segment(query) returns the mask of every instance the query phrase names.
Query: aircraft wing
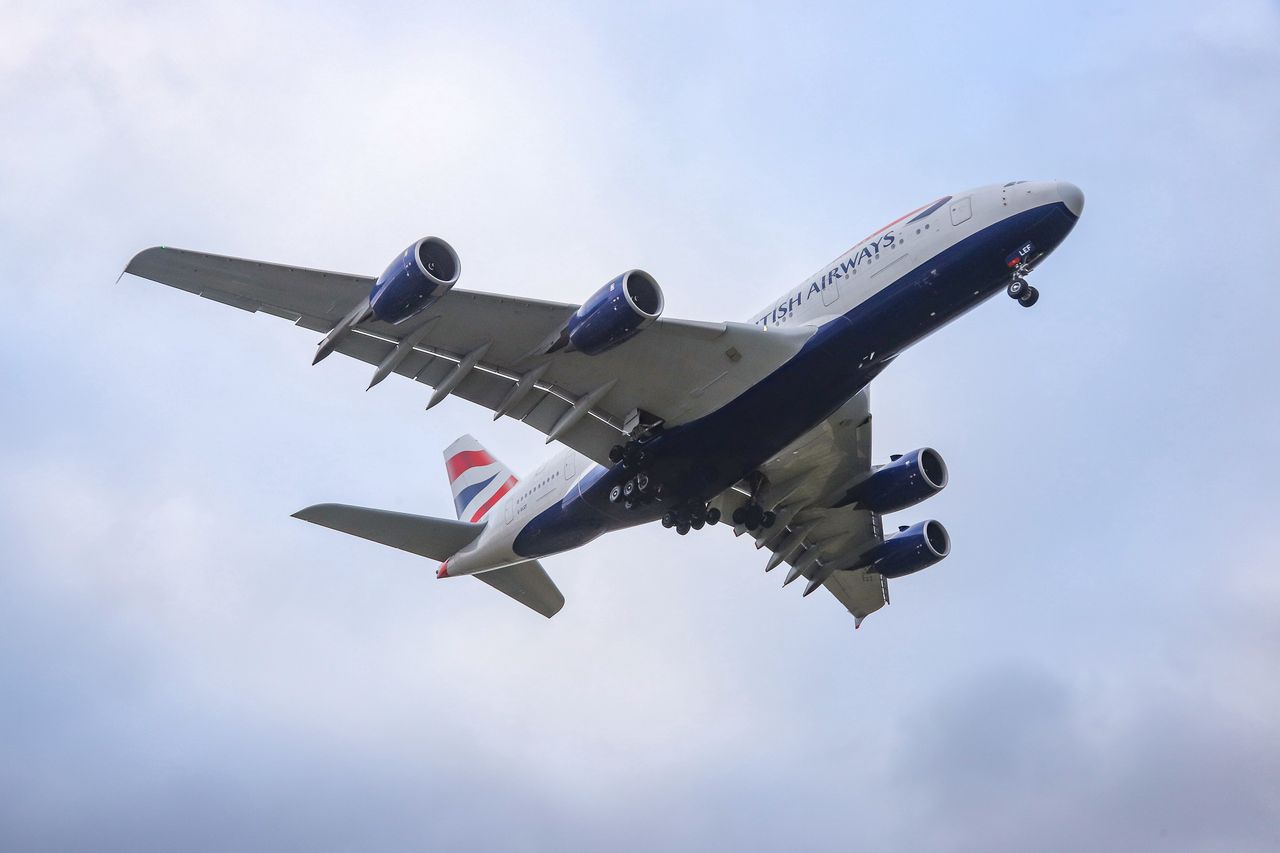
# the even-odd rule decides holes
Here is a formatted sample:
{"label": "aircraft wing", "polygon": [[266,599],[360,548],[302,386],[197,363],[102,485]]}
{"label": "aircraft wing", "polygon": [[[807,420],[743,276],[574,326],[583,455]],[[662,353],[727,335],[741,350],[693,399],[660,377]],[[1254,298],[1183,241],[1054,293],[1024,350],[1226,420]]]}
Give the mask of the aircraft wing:
{"label": "aircraft wing", "polygon": [[[855,617],[855,628],[866,616],[888,603],[887,581],[879,574],[851,568],[865,551],[883,540],[880,518],[876,513],[850,507],[830,508],[856,479],[871,470],[871,421],[868,392],[864,389],[836,412],[760,467],[766,482],[757,497],[761,504],[778,515],[773,527],[755,532],[756,548],[770,551],[766,571],[782,565],[807,582],[826,575],[821,584]],[[745,485],[725,492],[714,501],[727,519],[746,499]],[[734,528],[736,536],[748,532],[741,526]]]}
{"label": "aircraft wing", "polygon": [[[620,441],[623,424],[639,410],[673,424],[694,420],[719,408],[794,356],[812,330],[765,330],[749,324],[699,322],[662,318],[622,346],[594,356],[577,353],[538,354],[550,336],[555,335],[578,306],[454,289],[419,314],[396,326],[375,321],[360,324],[338,344],[336,351],[443,390],[431,403],[450,393],[522,421],[600,463],[608,464],[608,450]],[[375,279],[160,247],[145,250],[131,260],[124,271],[251,312],[264,311],[315,332],[329,332],[369,293]]]}

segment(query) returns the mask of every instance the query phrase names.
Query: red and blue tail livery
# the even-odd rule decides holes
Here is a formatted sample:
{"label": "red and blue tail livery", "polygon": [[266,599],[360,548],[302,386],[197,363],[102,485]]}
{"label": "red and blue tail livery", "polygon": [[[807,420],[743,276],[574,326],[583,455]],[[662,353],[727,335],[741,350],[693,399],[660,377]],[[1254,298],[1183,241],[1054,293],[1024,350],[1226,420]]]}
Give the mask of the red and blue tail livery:
{"label": "red and blue tail livery", "polygon": [[457,516],[461,520],[475,523],[483,519],[490,509],[516,485],[518,479],[502,463],[498,461],[470,435],[463,435],[445,450],[444,455],[447,474],[452,492]]}

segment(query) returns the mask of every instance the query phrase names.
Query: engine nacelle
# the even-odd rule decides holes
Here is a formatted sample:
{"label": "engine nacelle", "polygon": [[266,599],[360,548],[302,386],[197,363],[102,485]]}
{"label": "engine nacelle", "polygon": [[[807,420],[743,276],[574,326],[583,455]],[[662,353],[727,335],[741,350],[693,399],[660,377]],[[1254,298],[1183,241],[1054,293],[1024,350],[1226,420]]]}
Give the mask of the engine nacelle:
{"label": "engine nacelle", "polygon": [[631,270],[610,281],[587,300],[569,319],[558,341],[552,346],[551,351],[561,349],[576,350],[588,355],[597,355],[613,348],[633,337],[659,317],[664,307],[662,291],[653,277],[641,270]]}
{"label": "engine nacelle", "polygon": [[945,558],[950,553],[950,538],[944,526],[935,519],[915,524],[882,542],[865,555],[861,562],[872,570],[888,578],[897,578],[923,570]]}
{"label": "engine nacelle", "polygon": [[910,507],[940,492],[948,483],[948,470],[940,454],[931,448],[921,448],[904,455],[877,470],[851,488],[836,506],[855,504],[860,508],[883,514]]}
{"label": "engine nacelle", "polygon": [[423,310],[446,293],[457,282],[460,272],[460,260],[454,249],[443,240],[435,237],[427,237],[417,241],[397,257],[378,278],[370,293],[369,302],[374,316],[381,321],[394,324],[402,322]]}

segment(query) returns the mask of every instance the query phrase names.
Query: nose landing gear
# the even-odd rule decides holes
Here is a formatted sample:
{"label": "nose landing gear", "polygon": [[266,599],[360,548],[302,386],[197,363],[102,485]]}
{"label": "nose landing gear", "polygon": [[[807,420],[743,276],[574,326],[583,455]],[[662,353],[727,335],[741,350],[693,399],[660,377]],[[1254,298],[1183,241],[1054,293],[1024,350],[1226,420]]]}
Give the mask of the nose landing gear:
{"label": "nose landing gear", "polygon": [[1039,298],[1039,291],[1018,274],[1013,279],[1008,286],[1007,291],[1008,295],[1024,307],[1028,308],[1036,304]]}
{"label": "nose landing gear", "polygon": [[1011,270],[1012,278],[1007,288],[1008,295],[1024,307],[1029,308],[1037,302],[1039,297],[1039,291],[1027,282],[1026,277],[1032,270],[1032,262],[1035,257],[1035,245],[1029,241],[1006,259],[1006,266]]}

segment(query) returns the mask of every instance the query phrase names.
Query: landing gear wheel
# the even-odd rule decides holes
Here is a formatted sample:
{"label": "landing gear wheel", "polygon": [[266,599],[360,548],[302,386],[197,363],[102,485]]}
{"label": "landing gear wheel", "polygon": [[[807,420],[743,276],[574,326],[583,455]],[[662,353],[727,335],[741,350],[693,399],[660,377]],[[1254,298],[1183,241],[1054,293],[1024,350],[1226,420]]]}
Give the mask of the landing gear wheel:
{"label": "landing gear wheel", "polygon": [[639,473],[634,479],[635,486],[639,493],[644,494],[648,492],[651,484],[651,480],[648,474],[644,473]]}
{"label": "landing gear wheel", "polygon": [[753,530],[760,528],[762,526],[765,515],[765,511],[758,505],[753,505],[748,508],[747,514],[746,525],[748,529]]}
{"label": "landing gear wheel", "polygon": [[1017,300],[1021,299],[1030,286],[1026,280],[1016,276],[1010,283],[1007,288],[1007,292],[1010,297]]}
{"label": "landing gear wheel", "polygon": [[634,509],[636,505],[636,502],[630,498],[624,499],[623,505],[625,510],[630,511]]}
{"label": "landing gear wheel", "polygon": [[761,521],[761,527],[767,529],[772,527],[776,521],[776,514],[770,510],[763,513]]}
{"label": "landing gear wheel", "polygon": [[697,530],[701,530],[705,524],[705,520],[700,517],[696,517],[692,520],[691,525],[692,529]]}
{"label": "landing gear wheel", "polygon": [[721,511],[717,508],[713,507],[707,511],[706,520],[708,525],[716,525],[721,519]]}
{"label": "landing gear wheel", "polygon": [[675,526],[675,520],[672,513],[668,512],[662,516],[661,523],[663,527],[669,529]]}
{"label": "landing gear wheel", "polygon": [[1039,290],[1032,286],[1028,286],[1025,292],[1018,299],[1019,304],[1026,308],[1029,308],[1036,304],[1039,298]]}
{"label": "landing gear wheel", "polygon": [[676,529],[678,534],[683,536],[688,534],[691,526],[687,523],[681,523]]}
{"label": "landing gear wheel", "polygon": [[734,525],[738,526],[746,524],[748,515],[748,511],[747,508],[741,506],[734,509],[731,518]]}
{"label": "landing gear wheel", "polygon": [[622,487],[623,495],[629,499],[633,498],[637,493],[638,487],[635,479],[628,479]]}
{"label": "landing gear wheel", "polygon": [[621,485],[614,485],[609,492],[609,500],[614,503],[617,503],[621,501],[623,496],[623,491]]}

